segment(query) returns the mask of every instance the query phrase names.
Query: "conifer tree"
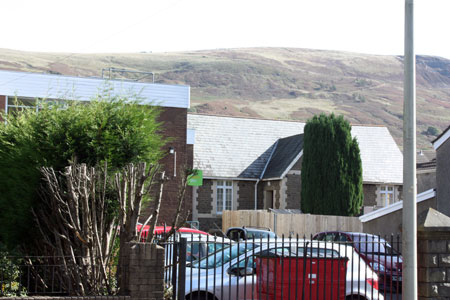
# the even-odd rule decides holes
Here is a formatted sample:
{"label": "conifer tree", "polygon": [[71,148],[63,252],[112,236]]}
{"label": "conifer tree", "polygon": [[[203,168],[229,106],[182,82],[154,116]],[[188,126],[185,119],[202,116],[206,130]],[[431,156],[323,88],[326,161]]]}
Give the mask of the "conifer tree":
{"label": "conifer tree", "polygon": [[331,215],[354,216],[359,214],[363,201],[362,178],[362,165],[358,143],[356,139],[351,137],[351,125],[341,116],[337,117],[333,114],[327,116],[323,114],[315,116],[307,122],[304,131],[304,145],[301,178],[301,208],[304,213]]}

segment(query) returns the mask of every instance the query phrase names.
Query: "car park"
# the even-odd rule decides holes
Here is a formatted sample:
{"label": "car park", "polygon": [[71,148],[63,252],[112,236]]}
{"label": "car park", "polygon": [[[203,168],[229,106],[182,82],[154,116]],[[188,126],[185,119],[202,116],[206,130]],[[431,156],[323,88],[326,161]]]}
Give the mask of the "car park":
{"label": "car park", "polygon": [[376,272],[379,277],[379,283],[381,291],[401,291],[402,283],[402,264],[403,262],[401,254],[396,250],[384,239],[378,236],[371,234],[352,232],[330,231],[316,234],[313,239],[321,241],[331,241],[351,245],[366,263],[370,266],[372,270]]}
{"label": "car park", "polygon": [[[314,272],[313,264],[316,264],[318,260],[326,261],[334,258],[345,259],[345,271],[344,288],[341,285],[342,297],[331,299],[352,299],[347,297],[356,297],[353,299],[379,300],[384,298],[378,290],[378,276],[360,257],[352,247],[335,243],[289,239],[277,241],[264,239],[258,242],[245,241],[240,243],[236,243],[187,266],[186,270],[185,299],[214,299],[218,300],[233,299],[259,299],[263,290],[263,285],[266,279],[268,287],[275,286],[276,275],[270,273],[261,277],[261,257],[280,256],[297,263],[302,260],[305,266],[310,265],[308,273],[299,272],[297,268],[286,267],[283,272],[289,275],[294,285],[300,276],[304,276],[302,280],[310,285],[316,283],[315,289],[319,290],[319,281],[326,285],[332,285],[334,281],[329,278],[333,270],[324,271],[320,268],[316,268]],[[288,289],[281,289],[279,293],[283,294]],[[277,299],[289,299],[278,295]],[[268,298],[273,300],[273,294]]]}

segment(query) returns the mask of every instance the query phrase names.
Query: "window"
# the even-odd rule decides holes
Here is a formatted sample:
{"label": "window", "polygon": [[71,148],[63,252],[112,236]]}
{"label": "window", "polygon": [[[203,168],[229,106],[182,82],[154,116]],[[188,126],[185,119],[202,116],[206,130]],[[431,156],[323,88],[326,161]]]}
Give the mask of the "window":
{"label": "window", "polygon": [[218,214],[221,214],[223,210],[232,210],[232,194],[233,192],[232,181],[217,180],[217,203],[216,210]]}
{"label": "window", "polygon": [[379,193],[379,200],[378,202],[380,206],[387,206],[393,204],[395,201],[396,203],[396,193],[395,188],[394,186],[386,185],[384,186],[380,186]]}

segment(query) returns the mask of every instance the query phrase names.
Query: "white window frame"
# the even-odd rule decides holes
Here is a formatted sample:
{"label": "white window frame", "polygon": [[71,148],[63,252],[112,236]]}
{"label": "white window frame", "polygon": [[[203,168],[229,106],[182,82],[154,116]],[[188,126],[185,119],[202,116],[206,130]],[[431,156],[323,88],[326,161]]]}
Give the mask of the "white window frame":
{"label": "white window frame", "polygon": [[[379,185],[379,190],[378,195],[380,200],[379,203],[384,207],[394,204],[396,201],[397,203],[396,191],[397,189],[395,185],[381,185],[380,187]],[[390,195],[392,195],[392,202],[390,205],[388,201]],[[392,190],[389,190],[389,188],[392,188]],[[382,196],[384,195],[385,197]]]}
{"label": "white window frame", "polygon": [[[226,197],[227,193],[228,190],[232,198],[228,201],[229,203],[230,210],[233,210],[233,181],[229,180],[217,180],[216,183],[216,200],[215,198],[216,204],[216,214],[221,215],[224,209],[225,211],[227,207],[226,203],[227,203]],[[219,203],[219,189],[222,190],[222,210],[220,210]],[[228,186],[227,183],[231,183]],[[218,183],[222,182],[222,184]]]}

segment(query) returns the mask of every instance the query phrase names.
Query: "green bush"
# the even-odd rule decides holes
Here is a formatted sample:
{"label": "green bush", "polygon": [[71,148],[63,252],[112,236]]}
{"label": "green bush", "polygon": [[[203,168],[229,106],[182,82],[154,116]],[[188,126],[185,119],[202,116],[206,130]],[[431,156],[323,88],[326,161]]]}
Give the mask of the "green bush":
{"label": "green bush", "polygon": [[20,270],[19,265],[21,261],[11,257],[0,243],[0,296],[8,297],[21,296],[26,296],[26,289],[19,284],[20,276]]}
{"label": "green bush", "polygon": [[38,192],[41,178],[39,168],[45,166],[61,170],[71,162],[84,163],[93,166],[107,162],[109,171],[117,170],[131,162],[157,162],[162,156],[161,148],[164,142],[160,133],[160,124],[157,120],[160,110],[157,106],[139,105],[139,97],[109,97],[105,94],[89,102],[68,101],[62,104],[51,104],[41,101],[35,102],[41,110],[28,109],[14,115],[2,116],[8,120],[0,124],[0,240],[10,247],[27,242],[34,236],[31,208],[39,205]]}

